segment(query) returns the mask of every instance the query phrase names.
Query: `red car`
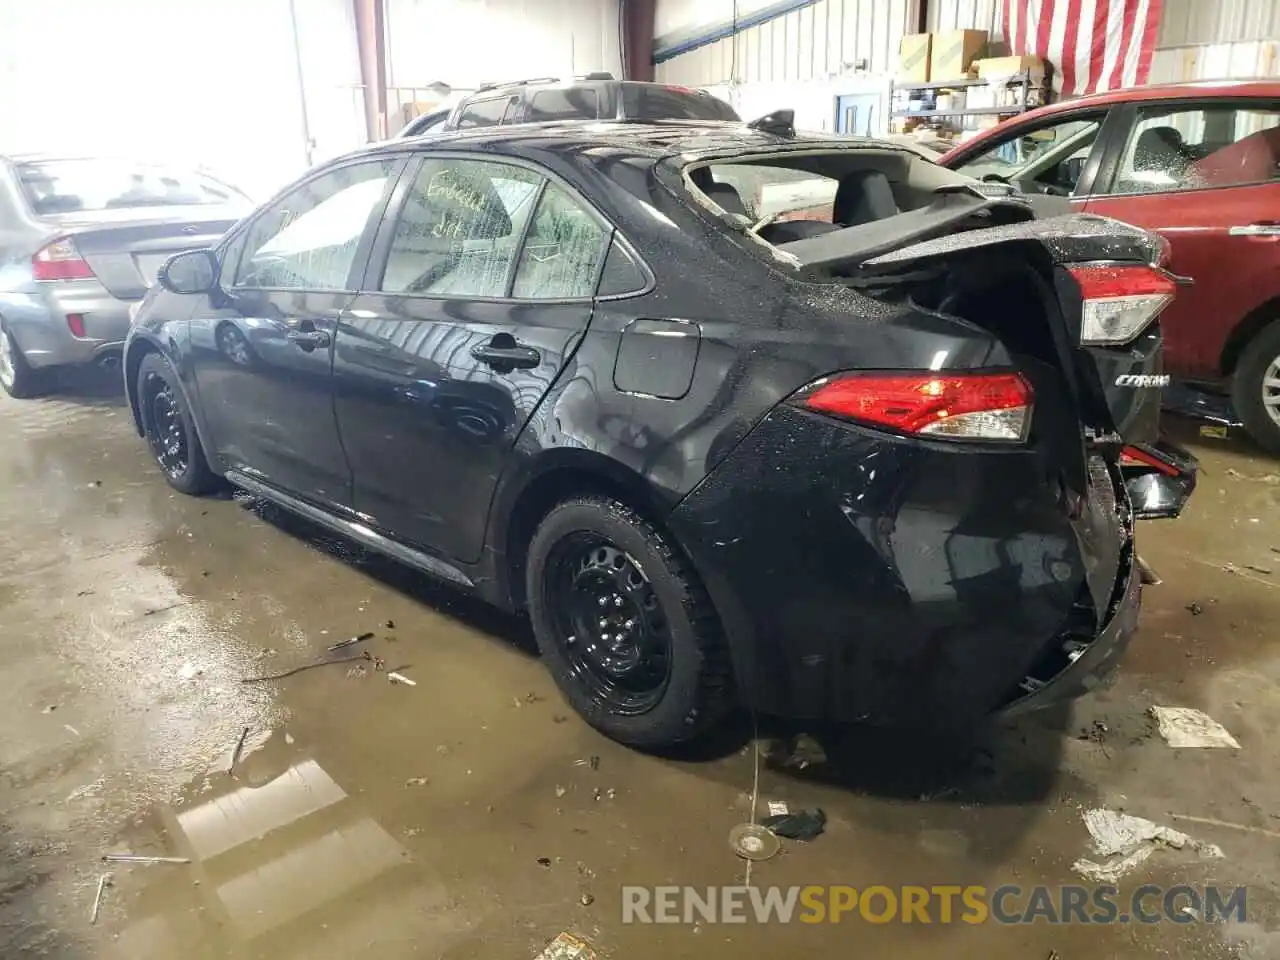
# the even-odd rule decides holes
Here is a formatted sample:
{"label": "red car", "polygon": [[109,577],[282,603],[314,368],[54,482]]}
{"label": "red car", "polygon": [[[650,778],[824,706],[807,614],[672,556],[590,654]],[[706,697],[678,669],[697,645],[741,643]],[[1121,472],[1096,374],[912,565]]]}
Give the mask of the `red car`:
{"label": "red car", "polygon": [[983,179],[1014,183],[1021,190],[1070,197],[1078,210],[1113,217],[1161,233],[1171,244],[1170,271],[1194,280],[1160,316],[1166,343],[1166,371],[1182,378],[1229,387],[1237,413],[1253,437],[1266,448],[1280,454],[1280,81],[1220,81],[1143,87],[1088,96],[1047,106],[1015,117],[950,150],[938,163]]}

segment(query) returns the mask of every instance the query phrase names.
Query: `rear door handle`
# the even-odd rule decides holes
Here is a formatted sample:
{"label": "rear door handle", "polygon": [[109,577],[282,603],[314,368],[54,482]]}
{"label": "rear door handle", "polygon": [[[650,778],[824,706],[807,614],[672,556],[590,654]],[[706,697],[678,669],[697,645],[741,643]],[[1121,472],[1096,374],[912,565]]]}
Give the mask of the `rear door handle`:
{"label": "rear door handle", "polygon": [[1238,225],[1230,227],[1228,232],[1230,236],[1259,237],[1280,237],[1280,223],[1272,222],[1260,222],[1246,225]]}
{"label": "rear door handle", "polygon": [[471,351],[473,357],[495,368],[517,368],[528,369],[537,367],[541,362],[540,352],[534,348],[519,343],[509,338],[504,343],[496,337],[488,343],[474,346]]}
{"label": "rear door handle", "polygon": [[330,334],[326,331],[320,330],[305,331],[301,330],[292,330],[287,333],[287,340],[304,351],[309,352],[321,347],[327,347],[331,342]]}

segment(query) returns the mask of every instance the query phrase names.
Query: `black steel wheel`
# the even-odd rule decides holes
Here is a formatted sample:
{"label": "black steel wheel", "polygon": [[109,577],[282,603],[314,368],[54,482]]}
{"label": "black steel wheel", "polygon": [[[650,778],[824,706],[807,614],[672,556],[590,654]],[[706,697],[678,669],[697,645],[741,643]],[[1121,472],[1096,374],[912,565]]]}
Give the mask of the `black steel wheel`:
{"label": "black steel wheel", "polygon": [[589,723],[620,742],[643,748],[660,748],[696,737],[722,718],[733,702],[727,647],[718,617],[695,572],[668,534],[621,502],[606,497],[584,496],[565,500],[547,513],[530,542],[525,572],[529,610],[539,648],[562,693]]}
{"label": "black steel wheel", "polygon": [[199,494],[212,491],[219,483],[219,479],[209,467],[176,375],[167,360],[157,353],[149,353],[141,361],[136,382],[137,398],[143,431],[154,458],[172,487],[184,493]]}

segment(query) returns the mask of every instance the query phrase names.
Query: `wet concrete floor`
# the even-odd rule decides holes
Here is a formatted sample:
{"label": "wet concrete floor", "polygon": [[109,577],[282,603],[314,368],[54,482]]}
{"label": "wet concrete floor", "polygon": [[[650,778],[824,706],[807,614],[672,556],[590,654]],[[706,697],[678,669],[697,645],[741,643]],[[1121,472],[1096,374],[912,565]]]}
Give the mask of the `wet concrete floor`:
{"label": "wet concrete floor", "polygon": [[[561,930],[583,935],[603,958],[848,956],[871,957],[1280,957],[1280,747],[1280,466],[1239,441],[1201,440],[1187,424],[1179,431],[1202,458],[1201,486],[1183,520],[1146,525],[1141,550],[1165,581],[1145,592],[1142,629],[1116,685],[1067,709],[999,728],[971,749],[855,730],[813,730],[828,759],[800,768],[770,761],[779,738],[796,732],[763,720],[758,741],[745,718],[700,750],[657,759],[606,742],[571,714],[533,653],[527,626],[273,511],[231,498],[195,500],[169,492],[108,385],[72,385],[70,395],[0,405],[0,895],[0,957],[533,958]],[[969,924],[869,924],[855,914],[838,924],[622,924],[622,885],[739,885],[746,865],[729,851],[728,831],[749,817],[757,753],[760,747],[759,798],[826,810],[825,834],[751,867],[753,885],[1055,885],[1083,882],[1071,869],[1089,845],[1081,811],[1105,806],[1166,823],[1223,848],[1220,861],[1162,849],[1120,883],[1124,893],[1143,883],[1247,885],[1247,922],[1089,926]],[[1203,708],[1236,735],[1240,750],[1172,750],[1156,734],[1146,711],[1153,703]],[[280,672],[320,655],[328,644],[367,630],[377,635],[362,646],[418,683],[393,686],[372,663],[355,662],[248,685],[241,679]],[[190,864],[102,864],[111,851],[190,858]],[[96,924],[89,921],[101,874],[111,871]],[[228,760],[246,727],[244,754],[232,776]]]}

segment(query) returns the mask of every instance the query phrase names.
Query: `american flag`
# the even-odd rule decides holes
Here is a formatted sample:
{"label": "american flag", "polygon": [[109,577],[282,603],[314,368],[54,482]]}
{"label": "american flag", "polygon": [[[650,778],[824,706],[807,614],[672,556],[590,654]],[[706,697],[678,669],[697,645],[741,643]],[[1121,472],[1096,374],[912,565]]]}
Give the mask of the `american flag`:
{"label": "american flag", "polygon": [[1162,0],[1003,0],[1003,32],[1014,55],[1036,55],[1054,65],[1054,88],[1065,97],[1144,84],[1147,79],[1161,15]]}

